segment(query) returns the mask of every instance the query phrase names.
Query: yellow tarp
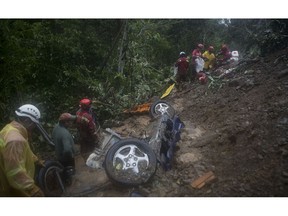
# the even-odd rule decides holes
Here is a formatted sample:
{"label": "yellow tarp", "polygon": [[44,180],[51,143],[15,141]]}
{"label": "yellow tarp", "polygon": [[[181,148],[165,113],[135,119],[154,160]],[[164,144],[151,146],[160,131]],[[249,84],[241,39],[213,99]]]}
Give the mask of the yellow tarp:
{"label": "yellow tarp", "polygon": [[161,97],[161,99],[162,99],[170,94],[170,93],[174,87],[175,86],[175,82],[174,84],[170,85]]}
{"label": "yellow tarp", "polygon": [[[145,113],[149,112],[150,106],[153,104],[151,103],[144,103],[146,104],[141,104],[134,107],[130,109],[125,110],[124,113],[129,113],[133,114],[138,113]],[[173,89],[175,85],[175,83],[169,86],[161,97],[161,99],[169,95],[170,93]]]}

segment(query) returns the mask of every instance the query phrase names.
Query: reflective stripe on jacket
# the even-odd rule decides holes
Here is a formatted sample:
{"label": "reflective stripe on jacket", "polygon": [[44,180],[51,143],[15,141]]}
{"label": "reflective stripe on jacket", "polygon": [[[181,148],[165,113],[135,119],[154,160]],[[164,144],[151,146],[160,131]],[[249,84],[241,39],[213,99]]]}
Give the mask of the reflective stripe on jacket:
{"label": "reflective stripe on jacket", "polygon": [[34,180],[35,168],[34,162],[38,159],[33,153],[29,145],[28,140],[28,134],[26,128],[16,121],[12,121],[11,123],[6,125],[0,132],[0,136],[3,140],[3,141],[0,147],[0,196],[28,196],[27,191],[34,188],[35,186]]}

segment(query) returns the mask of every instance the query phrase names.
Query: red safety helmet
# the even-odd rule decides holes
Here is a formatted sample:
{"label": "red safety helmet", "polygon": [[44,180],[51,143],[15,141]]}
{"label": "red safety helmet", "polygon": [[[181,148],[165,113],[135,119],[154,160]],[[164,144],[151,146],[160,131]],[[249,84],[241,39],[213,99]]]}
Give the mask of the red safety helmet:
{"label": "red safety helmet", "polygon": [[225,44],[223,44],[221,48],[221,50],[226,51],[228,48],[229,47]]}
{"label": "red safety helmet", "polygon": [[80,100],[80,102],[79,106],[84,109],[86,109],[90,108],[90,107],[92,103],[93,102],[89,99],[87,98],[83,98],[85,99]]}
{"label": "red safety helmet", "polygon": [[202,44],[198,44],[197,47],[201,49],[205,48],[204,47],[204,45]]}

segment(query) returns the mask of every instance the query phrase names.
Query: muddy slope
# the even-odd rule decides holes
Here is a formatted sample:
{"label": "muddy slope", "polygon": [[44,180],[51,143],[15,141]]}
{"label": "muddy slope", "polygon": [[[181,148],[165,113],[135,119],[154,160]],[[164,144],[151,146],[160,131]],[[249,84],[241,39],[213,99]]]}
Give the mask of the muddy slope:
{"label": "muddy slope", "polygon": [[[112,185],[96,193],[92,193],[87,196],[129,196],[132,191],[138,191],[142,196],[163,197],[180,197],[184,196],[193,197],[206,196],[215,197],[255,197],[288,196],[288,94],[288,60],[287,50],[283,50],[270,56],[263,58],[245,60],[232,72],[220,80],[203,85],[194,82],[190,84],[182,91],[173,90],[166,99],[176,110],[181,119],[185,124],[175,157],[174,166],[170,171],[164,172],[160,167],[150,183],[137,188],[121,188]],[[149,122],[149,115],[139,115],[126,118],[123,126],[113,128],[117,133],[141,136]],[[209,172],[215,176],[213,180],[198,188],[192,187],[193,182]]]}

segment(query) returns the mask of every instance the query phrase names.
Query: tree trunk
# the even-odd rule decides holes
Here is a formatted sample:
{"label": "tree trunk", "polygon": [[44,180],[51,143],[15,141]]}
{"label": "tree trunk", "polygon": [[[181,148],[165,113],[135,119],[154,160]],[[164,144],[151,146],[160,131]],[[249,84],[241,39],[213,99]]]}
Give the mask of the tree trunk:
{"label": "tree trunk", "polygon": [[128,20],[125,20],[124,23],[123,34],[121,43],[119,49],[118,67],[118,73],[123,73],[124,68],[125,64],[125,59],[127,44],[127,34],[128,24]]}

